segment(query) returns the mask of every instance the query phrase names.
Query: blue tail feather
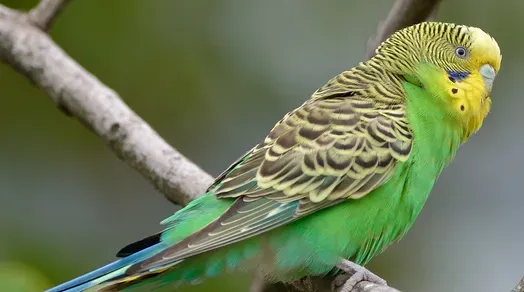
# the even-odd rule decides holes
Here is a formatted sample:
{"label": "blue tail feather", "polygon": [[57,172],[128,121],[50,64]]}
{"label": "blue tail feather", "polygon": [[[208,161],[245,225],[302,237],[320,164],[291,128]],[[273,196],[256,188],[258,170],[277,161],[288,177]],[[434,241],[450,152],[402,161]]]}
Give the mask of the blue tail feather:
{"label": "blue tail feather", "polygon": [[[127,267],[143,260],[163,250],[166,246],[161,242],[126,257],[111,263],[98,269],[76,278],[46,291],[44,292],[79,292],[101,283],[115,278],[124,274]],[[106,276],[107,278],[100,281],[96,280]],[[114,273],[114,276],[109,274]]]}

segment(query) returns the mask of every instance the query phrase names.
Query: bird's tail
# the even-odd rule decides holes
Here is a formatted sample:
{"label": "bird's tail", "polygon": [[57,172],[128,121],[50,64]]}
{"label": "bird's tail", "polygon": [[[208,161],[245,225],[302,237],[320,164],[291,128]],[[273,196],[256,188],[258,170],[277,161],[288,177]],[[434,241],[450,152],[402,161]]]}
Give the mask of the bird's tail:
{"label": "bird's tail", "polygon": [[99,286],[107,286],[105,284],[114,283],[112,284],[131,282],[137,278],[141,278],[146,275],[139,274],[141,275],[126,276],[125,273],[126,269],[135,264],[161,251],[165,248],[165,244],[159,243],[109,264],[91,272],[45,291],[48,292],[78,292]]}

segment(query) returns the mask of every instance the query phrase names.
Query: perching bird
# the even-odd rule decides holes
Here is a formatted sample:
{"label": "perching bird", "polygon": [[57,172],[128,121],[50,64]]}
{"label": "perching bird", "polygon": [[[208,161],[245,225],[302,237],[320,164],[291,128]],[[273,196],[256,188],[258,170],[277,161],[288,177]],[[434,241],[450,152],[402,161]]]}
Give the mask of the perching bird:
{"label": "perching bird", "polygon": [[166,226],[164,231],[122,248],[118,255],[123,258],[92,272],[54,288],[48,291],[83,291],[89,288],[102,291],[114,291],[146,283],[182,285],[196,283],[221,273],[236,270],[257,271],[273,281],[290,281],[309,275],[320,276],[343,270],[354,274],[341,289],[346,292],[362,279],[386,283],[363,266],[393,242],[400,239],[414,223],[441,171],[454,157],[460,145],[479,129],[490,109],[490,91],[501,64],[501,54],[497,42],[480,28],[444,23],[428,22],[401,29],[381,44],[372,58],[338,75],[316,91],[304,104],[284,116],[261,142],[244,155],[219,176],[204,195],[162,222]]}

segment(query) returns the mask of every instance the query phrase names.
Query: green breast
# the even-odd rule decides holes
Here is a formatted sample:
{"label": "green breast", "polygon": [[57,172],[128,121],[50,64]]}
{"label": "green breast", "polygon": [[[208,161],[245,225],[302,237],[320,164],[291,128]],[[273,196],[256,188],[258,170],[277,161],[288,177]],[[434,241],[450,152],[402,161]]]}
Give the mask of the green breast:
{"label": "green breast", "polygon": [[[438,177],[444,168],[453,158],[460,144],[460,132],[446,112],[445,105],[437,99],[430,96],[420,87],[407,83],[403,85],[407,95],[406,101],[408,118],[413,132],[413,147],[409,159],[405,162],[399,164],[393,176],[382,186],[363,198],[361,204],[367,205],[368,213],[361,215],[374,223],[366,227],[372,230],[373,234],[363,239],[361,246],[353,255],[355,261],[363,264],[382,251],[391,243],[402,238],[412,225],[423,207]],[[347,202],[347,209],[356,209],[353,202]]]}

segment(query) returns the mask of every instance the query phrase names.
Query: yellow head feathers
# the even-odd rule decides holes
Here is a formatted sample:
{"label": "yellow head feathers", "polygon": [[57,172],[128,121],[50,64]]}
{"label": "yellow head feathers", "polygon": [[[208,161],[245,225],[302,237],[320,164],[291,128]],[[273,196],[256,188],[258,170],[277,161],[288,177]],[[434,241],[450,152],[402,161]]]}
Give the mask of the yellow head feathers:
{"label": "yellow head feathers", "polygon": [[494,69],[496,74],[500,70],[502,55],[498,44],[495,39],[488,34],[483,31],[479,28],[473,27],[468,27],[467,30],[471,37],[469,49],[470,49],[470,53],[469,60],[473,68],[474,69],[480,67],[485,64],[491,65]]}
{"label": "yellow head feathers", "polygon": [[498,45],[494,38],[479,28],[453,24],[449,23],[425,22],[405,28],[395,33],[377,49],[375,58],[387,65],[389,70],[397,74],[405,76],[411,82],[415,82],[426,89],[431,95],[441,99],[450,106],[450,113],[458,119],[464,130],[464,140],[479,129],[485,117],[490,109],[491,101],[489,96],[491,92],[494,80],[500,69],[502,56]]}

